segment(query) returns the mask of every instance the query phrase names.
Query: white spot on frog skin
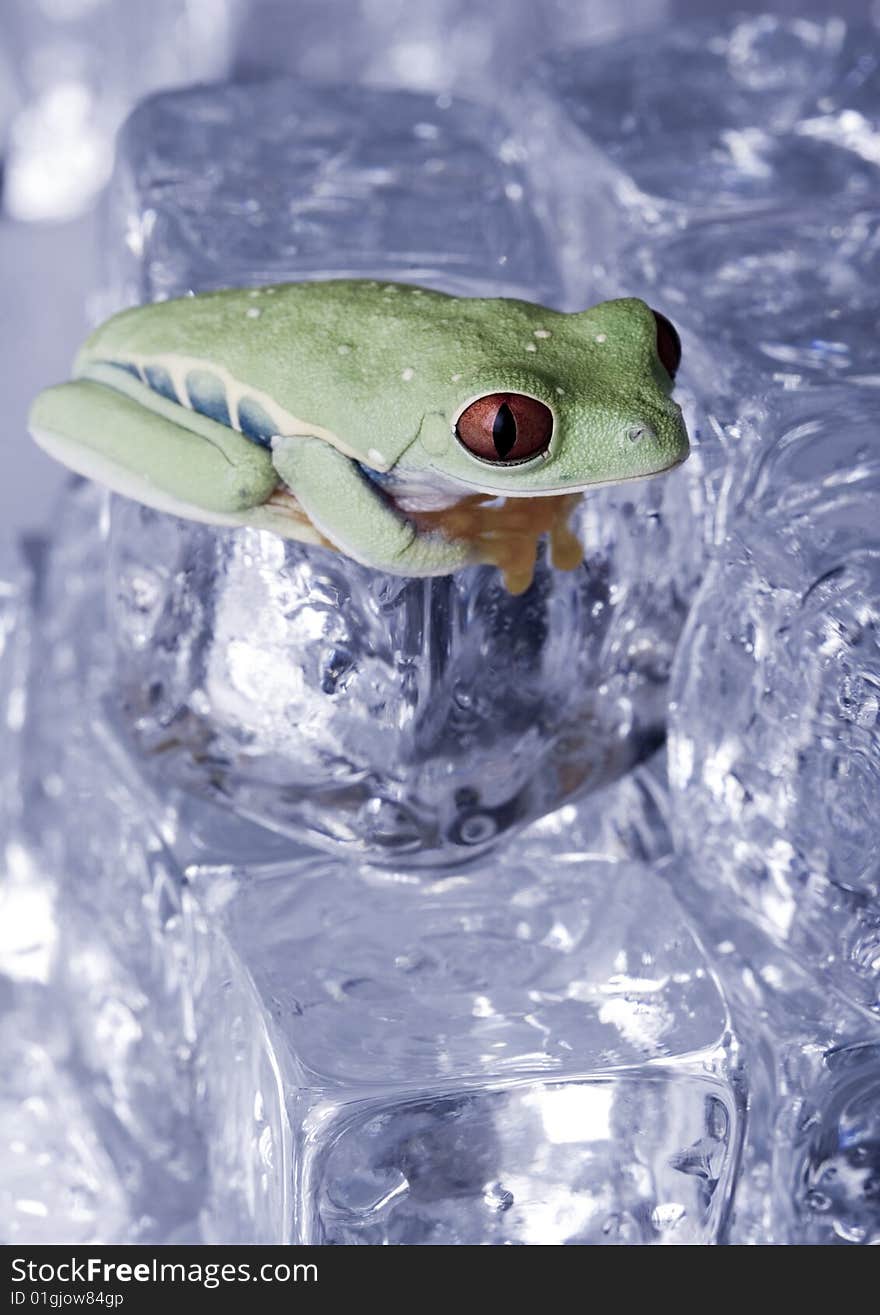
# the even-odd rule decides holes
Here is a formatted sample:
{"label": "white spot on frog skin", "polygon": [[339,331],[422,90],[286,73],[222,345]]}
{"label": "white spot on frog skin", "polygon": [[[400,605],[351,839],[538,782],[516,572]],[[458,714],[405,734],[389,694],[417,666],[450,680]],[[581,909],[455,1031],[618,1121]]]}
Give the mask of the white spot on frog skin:
{"label": "white spot on frog skin", "polygon": [[461,380],[462,376],[460,373],[456,373],[451,376],[451,382],[457,382]]}
{"label": "white spot on frog skin", "polygon": [[381,467],[387,464],[383,454],[374,448],[368,448],[367,457],[371,464]]}
{"label": "white spot on frog skin", "polygon": [[262,289],[254,289],[249,291],[248,296],[251,298],[259,298],[262,294]]}
{"label": "white spot on frog skin", "polygon": [[607,334],[602,333],[595,335],[594,341],[599,344],[604,344],[607,340]]}
{"label": "white spot on frog skin", "polygon": [[263,311],[258,307],[249,307],[246,312],[246,317],[254,319],[259,318]]}
{"label": "white spot on frog skin", "polygon": [[563,395],[564,393],[564,389],[560,386],[556,386],[555,391],[558,395]]}
{"label": "white spot on frog skin", "polygon": [[534,353],[537,352],[537,348],[536,344],[530,342],[525,345],[525,351]]}
{"label": "white spot on frog skin", "polygon": [[524,193],[523,187],[518,183],[512,182],[505,185],[504,191],[507,198],[514,202],[518,202],[522,200]]}
{"label": "white spot on frog skin", "polygon": [[414,377],[415,373],[414,369],[410,367],[406,367],[401,373],[401,379],[406,382],[411,381]]}
{"label": "white spot on frog skin", "polygon": [[337,347],[337,351],[339,355],[347,355],[351,353],[352,349],[350,345],[346,344],[341,344]]}
{"label": "white spot on frog skin", "polygon": [[551,331],[542,328],[534,329],[533,336],[538,339],[547,339],[551,337]]}

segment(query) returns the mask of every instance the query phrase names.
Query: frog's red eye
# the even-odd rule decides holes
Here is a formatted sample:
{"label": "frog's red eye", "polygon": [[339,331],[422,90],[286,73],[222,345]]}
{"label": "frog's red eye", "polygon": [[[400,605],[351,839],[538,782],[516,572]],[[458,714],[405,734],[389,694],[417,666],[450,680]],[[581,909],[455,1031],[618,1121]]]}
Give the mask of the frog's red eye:
{"label": "frog's red eye", "polygon": [[470,404],[459,416],[456,428],[457,438],[473,455],[484,461],[499,464],[511,465],[523,462],[545,451],[549,447],[553,430],[553,415],[549,408],[535,398],[515,393],[493,393],[478,399]]}
{"label": "frog's red eye", "polygon": [[682,351],[680,339],[677,331],[671,322],[659,312],[653,310],[656,327],[657,352],[660,360],[672,379],[676,376],[681,360]]}

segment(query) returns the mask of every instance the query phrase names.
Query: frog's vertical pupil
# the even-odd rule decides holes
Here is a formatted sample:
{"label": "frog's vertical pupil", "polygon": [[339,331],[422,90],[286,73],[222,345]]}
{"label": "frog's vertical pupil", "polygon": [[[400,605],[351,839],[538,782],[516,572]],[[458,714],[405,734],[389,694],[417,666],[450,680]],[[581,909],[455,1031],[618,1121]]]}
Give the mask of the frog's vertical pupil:
{"label": "frog's vertical pupil", "polygon": [[505,401],[499,407],[494,420],[492,432],[495,449],[500,459],[505,459],[515,446],[517,439],[517,427],[516,420],[511,409]]}
{"label": "frog's vertical pupil", "polygon": [[531,396],[511,392],[487,394],[472,401],[459,415],[455,431],[459,442],[474,456],[480,460],[495,464],[519,464],[547,451],[552,438],[554,421],[551,409]]}

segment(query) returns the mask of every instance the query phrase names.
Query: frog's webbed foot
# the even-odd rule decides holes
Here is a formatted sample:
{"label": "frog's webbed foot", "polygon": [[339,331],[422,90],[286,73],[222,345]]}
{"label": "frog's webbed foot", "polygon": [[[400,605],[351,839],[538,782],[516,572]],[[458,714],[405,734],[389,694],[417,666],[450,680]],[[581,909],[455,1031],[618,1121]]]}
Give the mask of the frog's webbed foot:
{"label": "frog's webbed foot", "polygon": [[401,575],[426,576],[447,574],[474,560],[473,546],[448,539],[439,533],[420,533],[415,525],[404,516],[360,470],[355,462],[325,441],[308,437],[280,437],[273,439],[272,452],[276,470],[318,530],[344,553],[367,566]]}

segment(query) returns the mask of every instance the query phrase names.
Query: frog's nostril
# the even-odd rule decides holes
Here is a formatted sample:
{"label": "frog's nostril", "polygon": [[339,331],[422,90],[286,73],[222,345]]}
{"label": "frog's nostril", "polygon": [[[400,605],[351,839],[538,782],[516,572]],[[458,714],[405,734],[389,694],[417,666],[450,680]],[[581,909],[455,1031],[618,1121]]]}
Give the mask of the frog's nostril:
{"label": "frog's nostril", "polygon": [[652,428],[646,424],[638,424],[630,427],[626,433],[626,437],[629,443],[636,445],[641,443],[646,440],[650,440],[656,437]]}

